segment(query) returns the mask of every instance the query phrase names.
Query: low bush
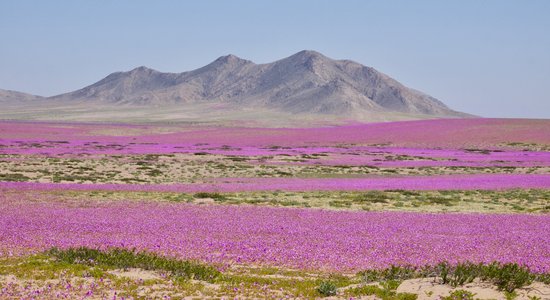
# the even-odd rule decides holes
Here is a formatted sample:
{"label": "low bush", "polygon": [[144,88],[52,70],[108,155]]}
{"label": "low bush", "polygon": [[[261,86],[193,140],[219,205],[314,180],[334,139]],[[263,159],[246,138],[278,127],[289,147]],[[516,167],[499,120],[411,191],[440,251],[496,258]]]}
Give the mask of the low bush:
{"label": "low bush", "polygon": [[216,201],[222,201],[227,200],[227,197],[219,193],[200,192],[198,193],[196,193],[192,196],[195,198],[201,199],[210,198]]}
{"label": "low bush", "polygon": [[194,155],[210,155],[210,153],[206,152],[195,152]]}
{"label": "low bush", "polygon": [[331,282],[327,281],[323,281],[318,287],[317,290],[321,295],[326,296],[333,296],[337,294],[337,288],[335,284]]}
{"label": "low bush", "polygon": [[516,289],[531,284],[535,278],[535,276],[529,272],[527,268],[520,266],[516,264],[505,264],[493,263],[483,268],[482,267],[481,277],[483,280],[487,280],[492,282],[501,290],[511,293]]}
{"label": "low bush", "polygon": [[388,203],[388,200],[392,199],[391,198],[391,196],[384,192],[380,191],[369,191],[359,195],[354,198],[354,202],[365,203],[369,202],[372,203]]}
{"label": "low bush", "polygon": [[454,287],[461,286],[465,284],[470,283],[476,278],[480,276],[480,269],[482,266],[467,262],[451,266],[446,263],[442,263],[437,266],[440,271],[443,284],[449,284]]}

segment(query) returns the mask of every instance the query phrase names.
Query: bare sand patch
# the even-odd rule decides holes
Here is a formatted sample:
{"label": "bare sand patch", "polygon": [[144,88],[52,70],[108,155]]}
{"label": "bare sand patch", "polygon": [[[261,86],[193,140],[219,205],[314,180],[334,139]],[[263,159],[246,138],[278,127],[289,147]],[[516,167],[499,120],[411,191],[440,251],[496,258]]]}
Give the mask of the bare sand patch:
{"label": "bare sand patch", "polygon": [[157,272],[136,268],[130,268],[132,269],[121,270],[123,269],[118,269],[110,271],[108,273],[116,276],[130,278],[128,279],[139,280],[162,280],[163,278]]}

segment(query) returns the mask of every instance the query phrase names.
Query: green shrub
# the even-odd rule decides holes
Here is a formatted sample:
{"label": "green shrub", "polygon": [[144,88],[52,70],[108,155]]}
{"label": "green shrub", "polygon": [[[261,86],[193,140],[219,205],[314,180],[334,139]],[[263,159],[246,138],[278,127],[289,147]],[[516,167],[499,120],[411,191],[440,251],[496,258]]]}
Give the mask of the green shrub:
{"label": "green shrub", "polygon": [[505,264],[493,263],[483,268],[482,279],[487,280],[492,282],[501,290],[511,293],[516,289],[527,285],[531,284],[535,276],[530,273],[528,269],[517,264]]}
{"label": "green shrub", "polygon": [[210,153],[206,152],[195,152],[194,155],[210,155]]}
{"label": "green shrub", "polygon": [[26,181],[30,180],[31,178],[19,173],[11,173],[9,174],[0,174],[0,181],[13,181],[17,182]]}
{"label": "green shrub", "polygon": [[470,263],[466,262],[466,263],[457,264],[457,265],[453,267],[451,275],[449,279],[449,284],[454,287],[459,286],[465,285],[463,284],[471,283],[475,278],[479,276],[479,272],[480,266]]}
{"label": "green shrub", "polygon": [[391,280],[398,280],[400,281],[415,278],[417,277],[416,273],[416,269],[411,267],[396,266],[392,266],[386,269],[380,270],[369,270],[360,272],[359,274],[364,279],[362,280],[369,283],[372,282]]}
{"label": "green shrub", "polygon": [[333,200],[328,203],[329,205],[330,206],[339,208],[346,207],[348,208],[351,207],[352,203],[344,200]]}
{"label": "green shrub", "polygon": [[331,282],[327,281],[323,281],[318,287],[317,290],[321,295],[326,296],[333,296],[337,294],[337,288],[335,284]]}
{"label": "green shrub", "polygon": [[227,197],[223,195],[218,193],[200,192],[198,193],[196,193],[192,196],[195,198],[201,199],[210,198],[216,201],[222,201],[227,200]]}
{"label": "green shrub", "polygon": [[388,203],[388,200],[392,198],[386,193],[381,191],[368,191],[359,195],[354,198],[354,202],[365,203]]}

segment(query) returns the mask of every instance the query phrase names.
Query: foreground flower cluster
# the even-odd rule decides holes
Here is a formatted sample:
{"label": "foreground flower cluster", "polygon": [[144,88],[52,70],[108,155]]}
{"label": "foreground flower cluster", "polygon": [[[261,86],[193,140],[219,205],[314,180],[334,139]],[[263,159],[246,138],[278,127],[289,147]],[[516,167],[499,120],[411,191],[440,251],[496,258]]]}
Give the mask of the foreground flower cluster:
{"label": "foreground flower cluster", "polygon": [[442,261],[457,262],[516,262],[526,266],[535,272],[550,272],[550,215],[431,214],[427,213],[371,212],[344,212],[309,209],[297,209],[241,206],[199,205],[141,202],[105,202],[82,206],[57,202],[35,202],[0,196],[0,254],[6,256],[41,251],[54,247],[66,248],[84,246],[104,249],[112,247],[136,248],[175,257],[219,263],[258,264],[282,266],[304,269],[322,269],[336,271],[356,271],[366,269],[387,267],[394,264],[419,266],[432,265]]}

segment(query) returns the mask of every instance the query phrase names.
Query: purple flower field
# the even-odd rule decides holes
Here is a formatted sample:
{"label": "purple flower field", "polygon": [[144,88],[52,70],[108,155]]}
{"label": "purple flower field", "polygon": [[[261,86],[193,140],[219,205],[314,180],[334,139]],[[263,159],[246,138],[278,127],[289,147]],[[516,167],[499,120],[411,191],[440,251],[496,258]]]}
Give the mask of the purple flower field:
{"label": "purple flower field", "polygon": [[444,214],[382,212],[343,212],[309,209],[297,209],[242,206],[223,206],[133,202],[99,203],[94,206],[76,207],[61,203],[20,201],[0,196],[0,246],[1,255],[19,255],[48,249],[53,246],[65,248],[83,246],[104,248],[115,247],[136,248],[178,257],[225,264],[255,264],[281,266],[303,269],[319,269],[345,272],[373,268],[383,268],[393,264],[423,266],[445,261],[453,263],[464,261],[483,262],[516,262],[527,266],[534,272],[550,272],[550,216],[516,215]]}
{"label": "purple flower field", "polygon": [[[550,151],[524,151],[509,145],[521,146],[550,143],[550,135],[545,127],[550,126],[545,121],[526,120],[470,119],[466,120],[438,120],[355,125],[320,128],[283,128],[279,129],[259,128],[165,128],[167,132],[153,134],[155,127],[142,125],[118,125],[34,123],[22,122],[0,122],[0,154],[13,155],[37,155],[55,157],[95,157],[103,155],[167,154],[204,152],[214,155],[228,155],[262,158],[263,164],[282,164],[269,157],[284,156],[319,155],[316,159],[296,163],[323,165],[366,165],[378,167],[426,167],[435,166],[498,167],[515,166],[519,167],[550,166]],[[118,132],[113,137],[109,132]]]}
{"label": "purple flower field", "polygon": [[476,174],[472,175],[413,176],[389,177],[343,178],[220,178],[212,179],[207,183],[185,184],[93,184],[59,183],[9,182],[0,182],[0,188],[43,191],[54,190],[86,190],[159,192],[182,192],[186,193],[205,192],[273,191],[281,190],[294,191],[350,191],[373,190],[393,190],[397,189],[408,190],[498,190],[503,189],[528,188],[544,189],[550,187],[550,174]]}
{"label": "purple flower field", "polygon": [[282,163],[265,157],[284,156],[320,155],[315,160],[311,160],[297,164],[334,165],[350,165],[354,166],[365,165],[380,167],[412,167],[445,166],[488,167],[495,166],[515,166],[519,167],[544,166],[550,166],[550,152],[540,151],[489,150],[483,153],[466,149],[440,149],[416,148],[347,146],[343,147],[296,147],[274,148],[243,146],[231,147],[227,145],[197,145],[166,143],[131,143],[127,144],[111,143],[92,143],[83,141],[61,142],[54,142],[47,140],[32,140],[23,142],[18,140],[0,140],[0,154],[13,155],[37,155],[55,157],[72,157],[76,158],[84,156],[91,158],[108,155],[172,154],[176,153],[191,154],[202,152],[213,155],[242,156],[253,158],[263,158],[263,163],[276,164]]}
{"label": "purple flower field", "polygon": [[[370,145],[391,143],[392,145],[411,148],[434,148],[438,147],[446,149],[474,148],[479,147],[483,148],[494,147],[508,142],[550,144],[549,120],[511,119],[493,119],[477,118],[475,119],[447,119],[364,124],[354,124],[346,126],[311,128],[288,128],[194,127],[184,128],[166,126],[166,130],[161,132],[153,125],[105,124],[30,122],[0,122],[0,135],[2,140],[23,142],[37,140],[80,142],[93,141],[103,144],[120,143],[127,144],[132,143],[183,144],[192,145],[201,144],[261,147],[268,147],[273,145],[297,147],[342,144]],[[110,132],[117,132],[114,136]]]}
{"label": "purple flower field", "polygon": [[[134,248],[185,259],[193,259],[221,265],[262,265],[309,270],[348,272],[399,265],[425,266],[443,262],[516,262],[536,272],[550,272],[550,217],[544,199],[530,199],[545,195],[550,186],[550,134],[548,121],[526,120],[463,119],[365,124],[320,128],[231,128],[106,124],[0,122],[0,240],[0,257],[18,256],[44,251],[53,247]],[[168,192],[170,197],[182,196],[191,202],[195,200],[193,193],[265,192],[264,204],[294,200],[293,195],[281,200],[278,192],[328,192],[324,203],[338,203],[339,191],[408,191],[385,205],[395,212],[351,211],[381,207],[369,199],[344,211],[304,208],[280,208],[246,205],[213,204],[215,199],[196,197],[207,204],[106,198],[102,201],[83,199],[65,202],[56,197],[56,192],[66,190],[79,194],[89,191]],[[509,193],[506,198],[488,195],[485,203],[461,201],[460,196],[441,197],[431,202],[428,193],[409,200],[412,191],[487,190],[504,191],[512,189],[533,189],[538,193]],[[411,208],[416,200],[420,211],[436,204],[440,212],[458,202],[473,212],[483,205],[502,205],[524,214],[487,214],[403,212],[403,207]],[[303,196],[300,203],[317,200]],[[36,195],[36,199],[21,194]]]}

